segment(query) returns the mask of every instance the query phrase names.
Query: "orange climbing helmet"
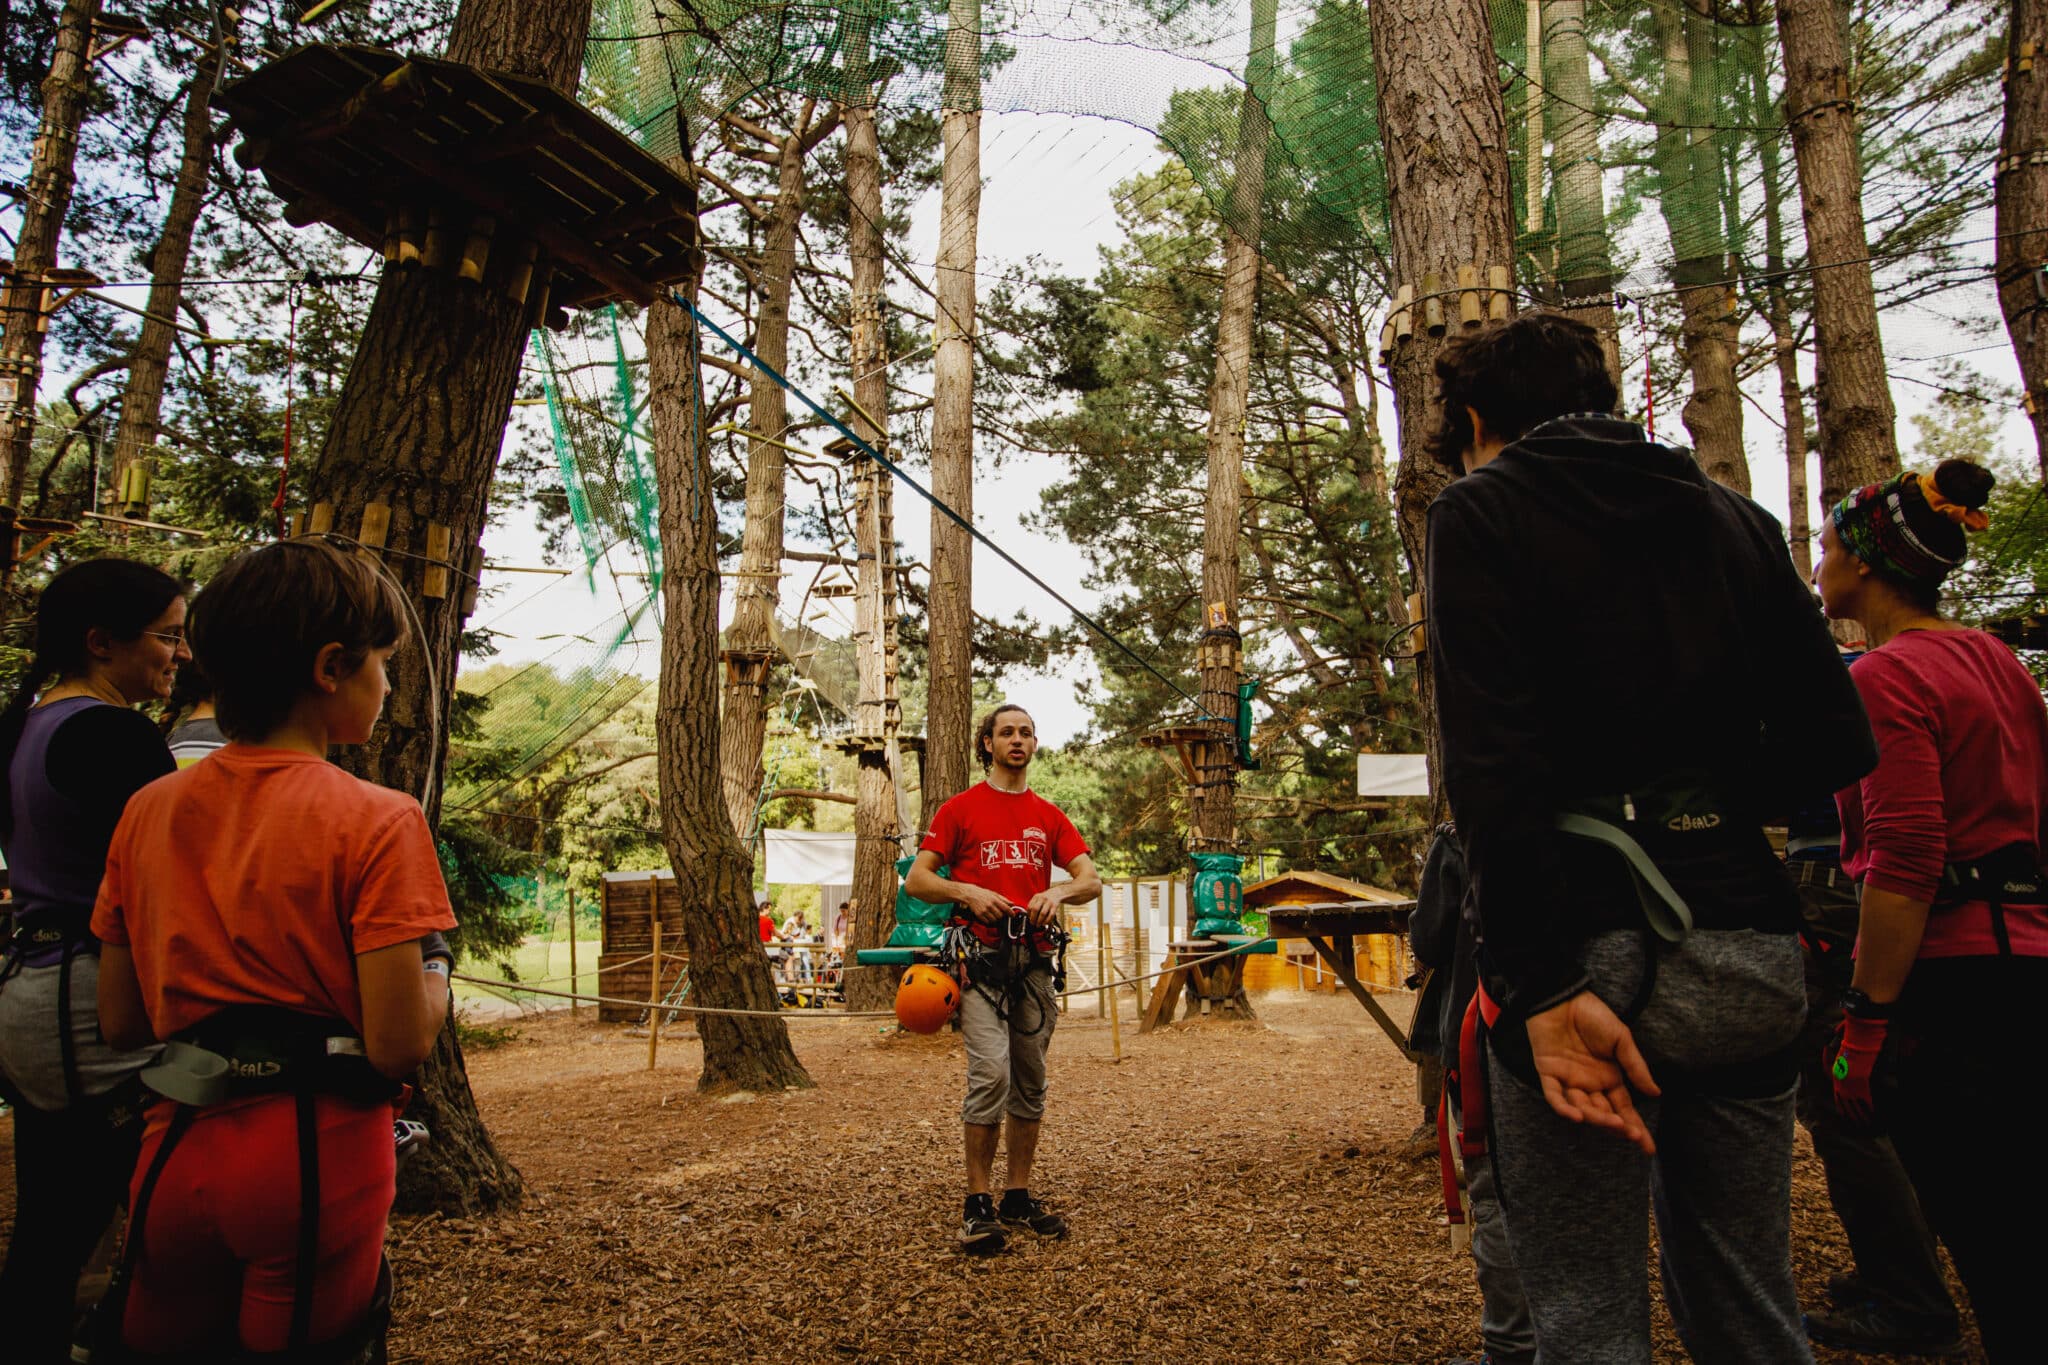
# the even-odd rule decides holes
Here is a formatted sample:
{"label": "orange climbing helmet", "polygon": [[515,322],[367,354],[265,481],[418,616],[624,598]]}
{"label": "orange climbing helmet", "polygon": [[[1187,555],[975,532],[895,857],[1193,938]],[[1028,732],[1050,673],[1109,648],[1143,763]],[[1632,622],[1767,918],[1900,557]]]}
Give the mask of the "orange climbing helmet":
{"label": "orange climbing helmet", "polygon": [[895,1013],[901,1027],[911,1032],[922,1034],[936,1033],[950,1021],[960,1005],[960,990],[954,979],[935,966],[919,964],[908,968],[901,979],[895,999]]}

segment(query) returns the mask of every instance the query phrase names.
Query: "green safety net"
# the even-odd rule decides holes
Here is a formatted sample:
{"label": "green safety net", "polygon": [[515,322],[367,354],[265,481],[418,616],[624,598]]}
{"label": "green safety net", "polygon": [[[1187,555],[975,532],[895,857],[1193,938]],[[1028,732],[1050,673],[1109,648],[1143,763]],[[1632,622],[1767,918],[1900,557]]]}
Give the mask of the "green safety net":
{"label": "green safety net", "polygon": [[[1626,273],[1656,284],[1699,271],[1755,244],[1766,160],[1782,179],[1792,165],[1768,11],[1760,23],[1702,17],[1684,3],[1619,4],[1495,1],[1490,9],[1508,119],[1508,148],[1522,252],[1518,274],[1541,287]],[[1153,130],[1179,156],[1226,220],[1257,204],[1264,238],[1277,248],[1385,244],[1387,209],[1367,8],[1354,0],[1257,0],[1246,8],[1175,0],[1016,0],[980,5],[983,58],[979,107],[1102,117]],[[930,3],[756,3],[606,0],[597,11],[582,95],[663,156],[678,151],[678,110],[693,129],[766,87],[827,100],[931,111],[946,102],[947,6]],[[1243,96],[1248,88],[1270,122],[1262,193],[1235,196]],[[1644,204],[1655,204],[1662,231],[1626,234]]]}

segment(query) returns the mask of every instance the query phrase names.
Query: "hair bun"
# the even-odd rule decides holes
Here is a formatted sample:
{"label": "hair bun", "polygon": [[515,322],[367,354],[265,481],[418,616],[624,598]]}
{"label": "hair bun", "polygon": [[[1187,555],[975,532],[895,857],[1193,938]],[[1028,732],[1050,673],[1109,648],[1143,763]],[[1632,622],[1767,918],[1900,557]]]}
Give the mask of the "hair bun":
{"label": "hair bun", "polygon": [[1985,508],[1996,481],[1995,475],[1981,465],[1965,459],[1950,459],[1942,462],[1934,471],[1933,479],[1944,498],[1971,511]]}

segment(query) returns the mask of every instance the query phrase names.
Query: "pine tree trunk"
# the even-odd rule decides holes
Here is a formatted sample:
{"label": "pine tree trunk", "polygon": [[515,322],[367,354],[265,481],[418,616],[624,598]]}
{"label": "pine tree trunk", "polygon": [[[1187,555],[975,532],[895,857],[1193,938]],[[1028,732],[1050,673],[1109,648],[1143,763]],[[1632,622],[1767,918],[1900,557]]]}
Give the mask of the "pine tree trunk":
{"label": "pine tree trunk", "polygon": [[[1785,284],[1782,166],[1776,139],[1767,134],[1758,138],[1766,245],[1766,319],[1772,331],[1774,360],[1779,382],[1787,473],[1788,507],[1787,535],[1792,561],[1803,579],[1811,578],[1812,554],[1806,408],[1798,367],[1798,351]],[[1760,47],[1752,74],[1753,110],[1769,108],[1768,87]]]}
{"label": "pine tree trunk", "polygon": [[[147,311],[131,355],[114,440],[115,470],[113,497],[126,486],[126,470],[137,464],[152,469],[170,353],[175,335],[173,321],[179,306],[194,230],[206,196],[214,141],[210,102],[226,57],[229,30],[215,33],[218,46],[212,54],[203,55],[188,87],[183,118],[183,150],[164,226],[150,258],[152,282]],[[146,498],[116,507],[123,515],[145,518],[150,508]]]}
{"label": "pine tree trunk", "polygon": [[[933,496],[971,521],[973,500],[975,270],[980,197],[981,45],[981,0],[950,0],[942,107],[943,162],[939,245],[935,272],[937,308],[931,434]],[[972,542],[967,532],[935,507],[931,515],[927,729],[919,827],[928,829],[939,805],[968,786],[972,725]]]}
{"label": "pine tree trunk", "polygon": [[2048,480],[2048,272],[2048,122],[2048,0],[2010,0],[2003,131],[1995,184],[1997,246],[1995,260],[2000,302],[2018,361],[2027,409],[2037,439],[2037,462]]}
{"label": "pine tree trunk", "polygon": [[54,265],[73,190],[78,133],[87,107],[91,29],[99,8],[98,0],[66,0],[60,15],[51,68],[42,85],[43,106],[33,149],[20,229],[13,248],[13,265],[5,293],[4,330],[0,330],[0,487],[0,582],[12,580],[16,550],[14,527],[31,458],[37,394],[47,333],[49,292],[43,278]]}
{"label": "pine tree trunk", "polygon": [[[697,336],[684,309],[663,299],[646,314],[648,371],[663,561],[663,629],[657,718],[659,789],[665,843],[677,877],[694,1003],[710,1007],[768,1011],[766,1016],[697,1015],[704,1060],[699,1089],[769,1091],[812,1084],[789,1042],[774,983],[758,934],[752,895],[753,858],[734,830],[713,759],[720,751],[718,509],[712,486]],[[690,161],[680,155],[668,163],[678,174],[693,179]],[[694,301],[699,281],[682,286]]]}
{"label": "pine tree trunk", "polygon": [[1552,175],[1557,227],[1557,279],[1562,311],[1596,328],[1612,378],[1621,383],[1618,325],[1612,301],[1614,282],[1605,222],[1602,174],[1586,36],[1584,0],[1548,0],[1542,6],[1542,70],[1553,99],[1549,116],[1552,128]]}
{"label": "pine tree trunk", "polygon": [[[371,503],[389,508],[385,568],[401,585],[416,612],[417,627],[391,662],[392,696],[372,741],[343,761],[356,774],[419,797],[430,822],[437,822],[465,596],[460,576],[446,597],[424,596],[430,526],[444,527],[463,575],[475,574],[491,485],[527,339],[527,305],[513,300],[493,273],[481,285],[461,280],[452,269],[386,267],[309,484],[317,521],[324,506],[337,533],[358,538]],[[494,1148],[476,1111],[450,1026],[419,1076],[413,1112],[430,1114],[438,1158],[409,1164],[400,1179],[399,1208],[484,1211],[517,1198],[520,1177]],[[576,90],[590,10],[572,0],[464,0],[451,31],[447,59],[538,78],[569,94]]]}
{"label": "pine tree trunk", "polygon": [[[1512,285],[1514,230],[1506,129],[1486,0],[1384,0],[1368,7],[1389,200],[1395,284],[1413,291],[1412,336],[1396,340],[1389,366],[1401,441],[1396,491],[1400,528],[1415,583],[1423,583],[1427,507],[1450,478],[1422,446],[1441,418],[1433,365],[1442,343],[1429,329],[1423,295],[1456,286],[1459,265],[1473,265],[1482,284],[1496,267],[1507,271]],[[1434,774],[1442,771],[1427,659],[1418,661],[1427,744]],[[1457,326],[1457,296],[1443,300],[1448,325]],[[1442,786],[1433,782],[1436,809],[1443,812]]]}
{"label": "pine tree trunk", "polygon": [[1681,415],[1693,442],[1695,457],[1709,477],[1747,496],[1752,488],[1743,440],[1742,400],[1735,370],[1735,339],[1729,323],[1728,258],[1720,231],[1720,171],[1713,141],[1704,128],[1716,122],[1719,105],[1711,23],[1693,10],[1659,6],[1654,14],[1663,57],[1663,82],[1657,113],[1661,129],[1656,150],[1660,205],[1673,251],[1673,275],[1682,311],[1682,343],[1692,387]]}
{"label": "pine tree trunk", "polygon": [[1854,488],[1886,480],[1900,471],[1895,411],[1888,385],[1861,199],[1862,183],[1855,102],[1850,80],[1847,45],[1836,0],[1778,0],[1777,16],[1786,73],[1786,107],[1798,170],[1814,299],[1814,320],[1819,361],[1816,393],[1821,439],[1822,506],[1830,506]]}
{"label": "pine tree trunk", "polygon": [[[743,841],[751,841],[755,810],[762,787],[768,683],[784,541],[785,454],[778,442],[787,439],[787,399],[781,386],[756,369],[749,384],[749,426],[758,438],[749,441],[741,567],[734,590],[734,615],[727,633],[727,657],[719,762],[728,817]],[[754,348],[763,362],[786,374],[797,230],[805,207],[804,154],[801,125],[792,130],[779,149],[778,190],[765,226]]]}
{"label": "pine tree trunk", "polygon": [[[844,990],[849,1010],[888,1008],[897,975],[889,969],[855,966],[857,949],[883,947],[894,927],[895,861],[901,852],[897,794],[890,760],[899,730],[893,697],[887,695],[886,662],[894,647],[893,603],[885,614],[882,555],[894,550],[882,542],[882,500],[888,475],[863,457],[856,472],[855,525],[858,563],[856,638],[859,650],[859,709],[853,898],[857,902],[851,940],[845,948]],[[855,403],[881,427],[853,415],[855,432],[879,449],[886,448],[888,414],[887,339],[881,167],[874,105],[870,104],[843,110],[851,276],[850,360]],[[866,67],[865,28],[856,33],[848,69]]]}
{"label": "pine tree trunk", "polygon": [[1270,97],[1277,0],[1254,0],[1233,172],[1233,191],[1224,226],[1224,261],[1213,379],[1210,387],[1203,553],[1203,633],[1199,653],[1202,709],[1208,714],[1211,736],[1194,746],[1193,849],[1231,851],[1236,842],[1234,722],[1241,676],[1241,637],[1239,631],[1239,549],[1245,439],[1260,266],[1261,217],[1270,126],[1264,100]]}

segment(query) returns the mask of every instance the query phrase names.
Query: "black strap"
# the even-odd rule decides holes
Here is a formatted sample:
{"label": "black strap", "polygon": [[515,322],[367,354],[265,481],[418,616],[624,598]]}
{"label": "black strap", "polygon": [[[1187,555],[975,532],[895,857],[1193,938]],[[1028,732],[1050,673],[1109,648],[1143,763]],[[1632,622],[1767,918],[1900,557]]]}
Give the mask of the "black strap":
{"label": "black strap", "polygon": [[300,1192],[300,1213],[292,1316],[288,1341],[290,1350],[298,1351],[309,1343],[318,1254],[320,1194],[318,1160],[319,1149],[315,1093],[309,1089],[300,1089],[295,1095]]}
{"label": "black strap", "polygon": [[117,1337],[121,1329],[120,1315],[125,1306],[126,1287],[136,1260],[141,1253],[149,1209],[155,1189],[173,1151],[199,1112],[186,1106],[176,1105],[157,1150],[145,1171],[132,1203],[122,1244],[122,1251],[107,1298],[112,1304],[115,1318],[111,1325]]}
{"label": "black strap", "polygon": [[66,1092],[66,1107],[76,1107],[82,1102],[84,1091],[78,1063],[71,1008],[72,965],[78,949],[79,940],[69,939],[64,944],[60,961],[56,1002],[59,1048]]}

